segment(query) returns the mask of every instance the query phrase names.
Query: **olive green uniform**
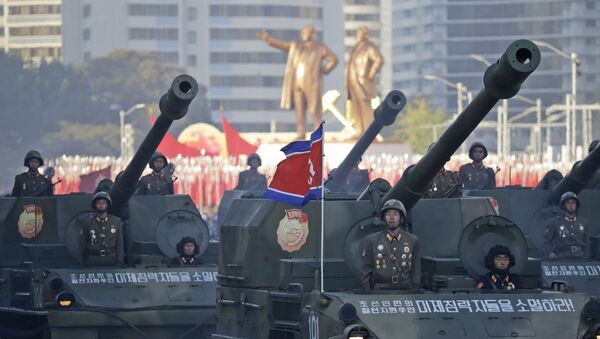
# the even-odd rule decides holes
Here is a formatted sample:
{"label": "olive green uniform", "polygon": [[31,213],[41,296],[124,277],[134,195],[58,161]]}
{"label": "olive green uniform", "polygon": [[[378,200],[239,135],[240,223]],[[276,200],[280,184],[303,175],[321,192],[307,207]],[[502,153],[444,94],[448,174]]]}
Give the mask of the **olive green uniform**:
{"label": "olive green uniform", "polygon": [[266,176],[254,170],[246,170],[239,173],[238,185],[234,188],[237,190],[258,191],[262,191],[267,189],[267,181]]}
{"label": "olive green uniform", "polygon": [[481,165],[477,165],[474,163],[470,163],[461,166],[459,170],[459,177],[464,180],[464,189],[478,190],[489,189],[496,189],[496,184],[494,171],[492,168]]}
{"label": "olive green uniform", "polygon": [[143,176],[139,181],[137,194],[144,195],[170,195],[174,194],[174,183],[171,177],[158,173],[153,172],[153,173]]}
{"label": "olive green uniform", "polygon": [[80,233],[81,237],[81,245],[83,249],[83,260],[85,265],[112,265],[123,264],[124,260],[124,249],[122,227],[121,219],[112,215],[108,215],[104,218],[100,218],[99,216],[95,216],[87,220]]}
{"label": "olive green uniform", "polygon": [[[443,169],[438,172],[430,184],[423,198],[445,198],[447,193],[458,183],[458,173]],[[454,191],[448,198],[460,197],[463,194],[459,186]]]}
{"label": "olive green uniform", "polygon": [[46,177],[38,172],[33,172],[33,173],[29,171],[18,175],[15,178],[14,184],[11,196],[16,197],[26,197],[49,196],[53,196],[53,187],[51,181]]}
{"label": "olive green uniform", "polygon": [[558,258],[585,259],[590,258],[590,246],[588,233],[589,223],[584,217],[570,217],[565,214],[554,218],[546,228],[543,247],[543,253],[547,256],[551,253],[557,254]]}
{"label": "olive green uniform", "polygon": [[369,235],[365,240],[365,244],[363,254],[363,276],[362,283],[365,289],[407,289],[418,288],[420,285],[420,259],[418,241],[417,237],[410,233],[402,231],[395,237],[386,230]]}

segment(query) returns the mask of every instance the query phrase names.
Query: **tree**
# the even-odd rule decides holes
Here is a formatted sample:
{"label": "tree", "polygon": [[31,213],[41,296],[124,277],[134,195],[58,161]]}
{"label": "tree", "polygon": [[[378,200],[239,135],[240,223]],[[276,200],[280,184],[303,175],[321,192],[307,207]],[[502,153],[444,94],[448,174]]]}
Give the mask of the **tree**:
{"label": "tree", "polygon": [[431,102],[423,98],[419,98],[408,104],[408,105],[402,112],[404,113],[396,123],[392,138],[409,144],[414,152],[423,154],[431,143],[433,138],[433,131],[431,125],[440,124],[445,120],[445,116],[441,108],[433,109]]}
{"label": "tree", "polygon": [[71,154],[94,155],[114,155],[119,153],[120,145],[119,126],[112,124],[105,124],[101,125],[74,123],[63,121],[59,123],[60,129],[56,132],[47,134],[44,138],[42,145],[48,154]]}

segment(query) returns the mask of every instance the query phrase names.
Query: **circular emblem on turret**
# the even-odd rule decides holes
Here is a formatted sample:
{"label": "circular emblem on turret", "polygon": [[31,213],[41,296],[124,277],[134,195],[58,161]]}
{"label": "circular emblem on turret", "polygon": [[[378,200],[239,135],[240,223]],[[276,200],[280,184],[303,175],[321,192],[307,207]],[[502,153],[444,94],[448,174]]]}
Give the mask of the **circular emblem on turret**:
{"label": "circular emblem on turret", "polygon": [[277,231],[277,240],[282,249],[290,253],[300,250],[306,242],[309,233],[308,220],[307,214],[299,209],[291,209],[289,210],[285,210],[285,216],[280,222]]}
{"label": "circular emblem on turret", "polygon": [[43,213],[42,208],[34,204],[27,204],[23,206],[23,212],[20,214],[18,222],[18,230],[21,236],[26,239],[31,239],[38,235],[41,232],[44,220],[43,219]]}

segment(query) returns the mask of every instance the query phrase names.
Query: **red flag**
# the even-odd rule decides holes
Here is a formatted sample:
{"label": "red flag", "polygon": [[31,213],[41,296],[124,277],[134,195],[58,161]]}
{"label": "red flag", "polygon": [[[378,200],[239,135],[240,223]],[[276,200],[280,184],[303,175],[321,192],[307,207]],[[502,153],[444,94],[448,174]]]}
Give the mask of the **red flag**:
{"label": "red flag", "polygon": [[[166,157],[171,158],[175,157],[179,155],[186,157],[195,157],[200,155],[200,150],[189,146],[179,142],[170,132],[167,132],[160,144],[157,150],[165,155]],[[149,117],[151,125],[154,125],[156,119],[153,114],[149,111]]]}
{"label": "red flag", "polygon": [[300,207],[305,205],[310,200],[321,199],[321,194],[322,174],[323,124],[319,128],[311,134],[311,140],[307,141],[296,141],[289,144],[281,149],[287,157],[277,165],[277,169],[269,186],[263,197],[283,202]]}
{"label": "red flag", "polygon": [[226,139],[227,149],[228,155],[236,157],[240,155],[247,155],[257,152],[258,146],[252,144],[243,139],[235,128],[233,128],[227,120],[224,114],[222,114],[222,121],[223,131],[225,135]]}
{"label": "red flag", "polygon": [[94,192],[99,182],[103,179],[107,178],[111,179],[111,166],[95,171],[89,173],[84,175],[80,175],[79,192],[93,193]]}

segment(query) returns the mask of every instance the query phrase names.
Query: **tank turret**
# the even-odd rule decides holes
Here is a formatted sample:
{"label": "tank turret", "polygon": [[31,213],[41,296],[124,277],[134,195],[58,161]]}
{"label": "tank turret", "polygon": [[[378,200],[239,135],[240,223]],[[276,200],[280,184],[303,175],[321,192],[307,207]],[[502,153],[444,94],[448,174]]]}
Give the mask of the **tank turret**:
{"label": "tank turret", "polygon": [[548,196],[548,202],[552,204],[558,204],[559,201],[562,194],[569,191],[579,194],[580,192],[592,178],[594,174],[600,167],[600,147],[596,147],[581,161],[575,163],[572,169],[551,191]]}
{"label": "tank turret", "polygon": [[123,209],[135,191],[137,183],[153,154],[157,149],[164,136],[167,132],[173,121],[180,119],[186,115],[189,105],[198,92],[198,86],[196,81],[193,77],[184,74],[175,78],[170,88],[161,98],[159,102],[159,106],[161,113],[143,141],[121,176],[116,180],[109,193],[113,201],[111,208],[111,213],[116,215],[121,216]]}
{"label": "tank turret", "polygon": [[362,156],[384,126],[391,125],[395,120],[397,115],[404,107],[406,103],[406,96],[400,91],[394,90],[389,92],[383,101],[374,111],[374,120],[357,142],[332,175],[330,175],[328,184],[327,182],[325,187],[333,191],[338,191],[346,180],[351,170],[360,160]]}
{"label": "tank turret", "polygon": [[390,199],[397,199],[403,202],[407,209],[413,207],[423,194],[436,174],[500,99],[507,99],[513,97],[519,90],[521,85],[525,80],[539,65],[541,57],[538,47],[532,42],[528,40],[519,40],[512,43],[497,62],[489,66],[484,75],[484,87],[473,100],[441,136],[435,144],[417,163],[411,170],[407,172],[395,186],[385,196],[382,203]]}

